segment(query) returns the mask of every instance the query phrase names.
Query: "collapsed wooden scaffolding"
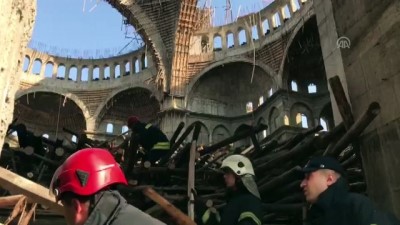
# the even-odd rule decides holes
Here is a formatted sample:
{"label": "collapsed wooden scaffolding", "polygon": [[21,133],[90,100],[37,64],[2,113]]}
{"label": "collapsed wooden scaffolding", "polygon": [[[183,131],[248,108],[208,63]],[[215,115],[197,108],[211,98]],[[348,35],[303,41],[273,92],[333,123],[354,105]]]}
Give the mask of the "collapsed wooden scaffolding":
{"label": "collapsed wooden scaffolding", "polygon": [[[195,123],[185,129],[183,133],[184,123],[180,123],[171,140],[171,148],[170,155],[159,162],[157,166],[146,164],[139,164],[133,170],[129,180],[138,180],[138,184],[120,188],[121,193],[127,198],[129,202],[161,220],[179,224],[194,224],[195,197],[205,203],[210,207],[217,209],[225,204],[225,190],[222,176],[218,169],[223,159],[232,154],[243,154],[252,160],[256,172],[258,188],[262,198],[264,210],[263,224],[301,224],[306,218],[306,204],[299,186],[302,178],[298,176],[296,171],[307,163],[310,157],[318,155],[329,155],[338,159],[347,172],[350,190],[355,192],[366,193],[366,184],[360,154],[360,147],[357,139],[380,112],[380,107],[378,103],[372,102],[361,116],[355,120],[348,102],[338,77],[332,77],[329,82],[343,121],[328,132],[321,132],[322,127],[318,126],[305,130],[296,129],[296,134],[285,140],[279,140],[270,135],[258,142],[257,135],[268,127],[264,124],[259,124],[255,126],[248,126],[247,130],[200,150],[196,143],[200,132],[201,127],[199,123]],[[39,203],[59,215],[62,210],[62,206],[54,202],[54,198],[49,193],[47,188],[4,168],[0,168],[0,186],[8,192],[8,196],[0,197],[0,208],[15,206],[5,224],[8,224],[19,217],[18,224],[28,224],[32,217]],[[244,150],[229,151],[227,146],[244,138],[250,138],[253,144]],[[48,169],[60,164],[66,157],[55,159],[33,153],[32,155],[45,164],[49,164]],[[184,140],[190,139],[192,133],[191,142],[184,144]],[[287,126],[279,129],[292,129]],[[156,206],[149,198],[156,202]]]}

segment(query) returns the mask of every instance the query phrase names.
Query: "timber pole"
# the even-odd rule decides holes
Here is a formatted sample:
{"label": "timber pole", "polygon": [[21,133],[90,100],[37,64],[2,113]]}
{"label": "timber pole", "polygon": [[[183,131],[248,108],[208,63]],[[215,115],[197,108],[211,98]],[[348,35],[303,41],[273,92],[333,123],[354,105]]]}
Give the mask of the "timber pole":
{"label": "timber pole", "polygon": [[55,202],[55,197],[50,195],[49,189],[23,177],[16,174],[0,166],[0,186],[5,189],[11,192],[12,195],[21,194],[27,197],[28,201],[48,206],[51,210],[62,215],[63,211],[63,206]]}

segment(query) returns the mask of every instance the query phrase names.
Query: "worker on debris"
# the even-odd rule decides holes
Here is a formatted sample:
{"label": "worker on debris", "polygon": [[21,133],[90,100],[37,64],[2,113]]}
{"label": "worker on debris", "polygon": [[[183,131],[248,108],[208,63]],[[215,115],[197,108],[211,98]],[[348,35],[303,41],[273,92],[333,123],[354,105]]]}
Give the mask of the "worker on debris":
{"label": "worker on debris", "polygon": [[312,205],[309,209],[308,218],[310,224],[321,225],[356,225],[370,225],[374,224],[379,225],[399,225],[400,223],[392,214],[382,212],[376,209],[368,198],[362,195],[355,193],[348,193],[347,182],[344,177],[345,171],[336,159],[329,157],[315,157],[310,160],[302,170],[305,176],[300,186],[303,190],[306,200]]}
{"label": "worker on debris", "polygon": [[106,224],[115,225],[136,224],[140,225],[144,224],[157,225],[164,224],[131,205],[127,204],[127,202],[116,189],[116,185],[128,185],[123,172],[110,153],[106,149],[88,148],[79,151],[71,155],[56,171],[51,182],[50,187],[51,193],[55,195],[57,201],[62,201],[64,212],[64,216],[68,225],[101,225]]}
{"label": "worker on debris", "polygon": [[166,155],[170,149],[170,144],[168,139],[164,133],[158,128],[149,123],[148,124],[141,122],[136,116],[132,116],[128,118],[127,125],[132,130],[128,151],[125,157],[127,158],[127,173],[131,172],[132,169],[137,158],[137,152],[139,148],[139,144],[144,150],[144,161],[150,161],[151,165],[155,165],[157,161]]}
{"label": "worker on debris", "polygon": [[221,168],[224,173],[224,178],[227,189],[226,195],[227,199],[227,203],[219,212],[210,208],[204,211],[201,206],[197,209],[197,213],[201,213],[198,217],[198,224],[211,225],[217,224],[222,225],[261,225],[262,213],[262,204],[257,185],[255,181],[255,174],[250,160],[244,156],[240,155],[232,155],[223,160]]}

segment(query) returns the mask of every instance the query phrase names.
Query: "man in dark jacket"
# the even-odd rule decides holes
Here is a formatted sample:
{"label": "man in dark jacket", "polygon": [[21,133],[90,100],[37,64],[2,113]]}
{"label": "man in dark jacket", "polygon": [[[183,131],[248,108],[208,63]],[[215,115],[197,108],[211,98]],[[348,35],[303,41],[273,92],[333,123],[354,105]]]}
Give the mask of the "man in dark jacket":
{"label": "man in dark jacket", "polygon": [[[261,225],[262,213],[262,204],[256,183],[254,179],[255,174],[251,163],[249,159],[241,155],[232,155],[223,160],[221,168],[224,172],[224,178],[227,189],[227,201],[225,206],[220,211],[212,210],[212,208],[205,210],[205,212],[198,216],[199,218],[198,224],[211,225]],[[199,209],[197,210],[201,211],[203,210]]]}
{"label": "man in dark jacket", "polygon": [[150,162],[153,167],[156,163],[156,162],[166,155],[170,149],[170,144],[168,139],[164,133],[158,128],[149,123],[148,124],[141,122],[136,116],[132,116],[128,118],[127,123],[132,132],[128,149],[126,156],[127,160],[127,173],[131,172],[133,165],[137,158],[137,152],[140,145],[144,150],[144,155],[143,159]]}
{"label": "man in dark jacket", "polygon": [[103,225],[107,224],[112,225],[162,225],[165,224],[131,205],[127,204],[126,200],[116,190],[115,185],[128,185],[123,172],[112,156],[107,150],[101,149],[90,148],[88,149],[83,149],[71,155],[56,171],[51,182],[50,187],[51,193],[55,195],[57,201],[61,201],[64,207],[64,216],[68,225]]}
{"label": "man in dark jacket", "polygon": [[301,171],[306,175],[300,185],[303,190],[306,200],[311,204],[308,215],[309,222],[313,225],[389,225],[399,225],[400,223],[392,214],[382,212],[375,208],[373,204],[368,198],[363,195],[349,192],[347,183],[344,177],[345,172],[341,165],[336,159],[329,157],[315,157],[309,161]]}

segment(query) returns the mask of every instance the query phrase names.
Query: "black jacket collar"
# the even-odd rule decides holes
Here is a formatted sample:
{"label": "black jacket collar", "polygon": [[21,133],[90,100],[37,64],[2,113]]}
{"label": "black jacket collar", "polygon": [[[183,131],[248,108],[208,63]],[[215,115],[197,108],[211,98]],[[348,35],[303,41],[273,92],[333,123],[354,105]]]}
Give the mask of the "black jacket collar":
{"label": "black jacket collar", "polygon": [[320,210],[324,211],[328,210],[339,202],[343,200],[348,193],[348,188],[347,183],[344,178],[339,178],[335,183],[328,187],[328,189],[321,193],[317,201],[312,207],[313,208],[317,208]]}

